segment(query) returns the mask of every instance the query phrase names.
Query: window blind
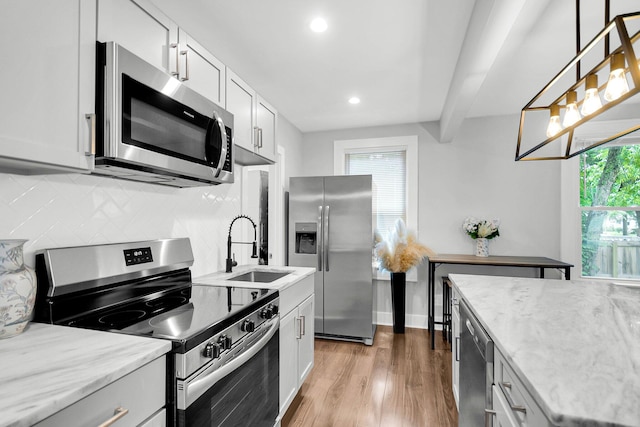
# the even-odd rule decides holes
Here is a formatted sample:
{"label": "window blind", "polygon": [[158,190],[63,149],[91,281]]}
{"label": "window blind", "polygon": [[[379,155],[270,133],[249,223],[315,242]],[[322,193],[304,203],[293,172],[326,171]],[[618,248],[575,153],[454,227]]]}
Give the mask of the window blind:
{"label": "window blind", "polygon": [[386,238],[390,229],[394,226],[395,221],[399,218],[406,222],[406,211],[407,207],[406,194],[406,150],[396,151],[363,152],[353,153],[347,153],[345,160],[345,172],[349,175],[371,175],[376,187],[377,197],[377,231]]}

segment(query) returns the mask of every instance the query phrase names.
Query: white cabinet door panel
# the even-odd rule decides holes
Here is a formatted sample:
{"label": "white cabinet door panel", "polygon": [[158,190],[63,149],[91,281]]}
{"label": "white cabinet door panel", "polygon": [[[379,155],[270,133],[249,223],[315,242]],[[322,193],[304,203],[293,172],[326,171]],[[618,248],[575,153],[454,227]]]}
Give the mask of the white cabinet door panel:
{"label": "white cabinet door panel", "polygon": [[180,58],[180,80],[193,89],[222,107],[225,108],[225,65],[198,43],[183,30],[179,30]]}
{"label": "white cabinet door panel", "polygon": [[171,46],[178,43],[178,29],[177,25],[147,0],[99,0],[98,21],[98,41],[105,42],[114,41],[121,45],[146,61],[167,72],[172,73],[176,72],[176,68],[178,49]]}

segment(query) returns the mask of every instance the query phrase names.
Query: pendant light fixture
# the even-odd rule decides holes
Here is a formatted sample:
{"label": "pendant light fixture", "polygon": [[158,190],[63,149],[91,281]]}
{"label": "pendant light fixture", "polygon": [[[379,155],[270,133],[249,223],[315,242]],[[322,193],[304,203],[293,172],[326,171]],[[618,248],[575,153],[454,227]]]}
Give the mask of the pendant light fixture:
{"label": "pendant light fixture", "polygon": [[[554,160],[571,158],[593,148],[640,130],[640,100],[632,99],[640,90],[640,75],[639,60],[636,50],[640,53],[640,12],[619,15],[609,21],[609,0],[605,0],[605,26],[584,48],[580,49],[580,0],[576,0],[576,56],[522,109],[521,113],[515,160]],[[591,69],[582,75],[580,67],[589,58]],[[540,115],[546,111],[546,128],[541,127]],[[604,42],[604,55],[600,56],[595,48]],[[567,82],[571,72],[575,72],[575,80]],[[598,74],[606,84],[600,87],[598,83]],[[573,142],[577,134],[582,145]],[[619,44],[611,47],[610,40],[614,40]],[[632,33],[628,28],[635,28]]]}

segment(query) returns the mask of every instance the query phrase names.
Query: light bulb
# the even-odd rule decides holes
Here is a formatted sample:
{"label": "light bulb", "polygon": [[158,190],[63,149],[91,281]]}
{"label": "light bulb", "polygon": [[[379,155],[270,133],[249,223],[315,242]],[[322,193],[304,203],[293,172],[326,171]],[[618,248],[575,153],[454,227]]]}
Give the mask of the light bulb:
{"label": "light bulb", "polygon": [[546,137],[550,138],[562,131],[562,126],[560,122],[559,106],[554,104],[550,108],[550,118],[546,133]]}
{"label": "light bulb", "polygon": [[629,88],[625,72],[625,65],[624,54],[619,53],[612,55],[611,60],[610,73],[604,97],[607,101],[613,101],[619,98],[628,92]]}
{"label": "light bulb", "polygon": [[567,103],[563,123],[564,127],[568,127],[574,124],[580,120],[581,116],[578,110],[577,103],[577,95],[575,91],[568,91],[566,97]]}
{"label": "light bulb", "polygon": [[581,111],[584,116],[590,115],[598,110],[602,107],[602,103],[599,95],[598,88],[597,74],[589,74],[586,79],[585,86],[585,98],[583,102]]}

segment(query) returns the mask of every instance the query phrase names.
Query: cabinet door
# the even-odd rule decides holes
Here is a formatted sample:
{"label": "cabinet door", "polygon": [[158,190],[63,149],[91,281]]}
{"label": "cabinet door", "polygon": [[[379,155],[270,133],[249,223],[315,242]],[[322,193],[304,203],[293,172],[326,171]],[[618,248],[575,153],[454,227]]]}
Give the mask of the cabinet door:
{"label": "cabinet door", "polygon": [[271,160],[275,160],[276,152],[276,138],[277,116],[277,111],[257,94],[257,123],[258,133],[257,152],[263,156]]}
{"label": "cabinet door", "polygon": [[222,107],[225,107],[225,65],[215,57],[181,29],[179,29],[179,47],[180,51],[179,72],[179,77],[185,84]]}
{"label": "cabinet door", "polygon": [[453,299],[452,304],[452,371],[452,389],[456,403],[456,405],[459,405],[459,359],[460,351],[459,347],[460,341],[459,339],[460,335],[460,316],[456,295]]}
{"label": "cabinet door", "polygon": [[298,310],[294,309],[285,316],[281,318],[279,332],[279,355],[280,377],[279,381],[280,391],[279,390],[280,415],[282,416],[295,396],[298,388],[298,376],[296,367],[298,366],[298,347],[296,319],[297,319]]}
{"label": "cabinet door", "polygon": [[234,142],[236,146],[242,147],[254,153],[254,138],[255,108],[255,102],[256,92],[227,67],[226,74],[226,109],[234,115]]}
{"label": "cabinet door", "polygon": [[312,368],[314,363],[314,318],[315,314],[314,309],[314,296],[312,295],[299,306],[299,323],[302,328],[298,335],[300,337],[299,342],[298,388],[302,385]]}
{"label": "cabinet door", "polygon": [[178,26],[158,9],[149,0],[99,0],[97,37],[100,42],[114,41],[151,64],[174,75],[177,73],[178,48]]}
{"label": "cabinet door", "polygon": [[62,0],[54,2],[46,0],[26,0],[3,3],[0,19],[4,44],[8,49],[0,67],[0,91],[2,98],[0,105],[0,172],[34,173],[64,171],[88,171],[90,158],[84,154],[89,149],[90,127],[84,115],[95,113],[95,29],[96,1],[72,0]]}
{"label": "cabinet door", "polygon": [[[120,427],[136,427],[163,408],[166,403],[166,358],[163,356],[132,372],[36,424],[36,427],[97,426],[113,418],[116,408],[121,408],[129,411],[114,425]],[[150,426],[162,425],[155,420]]]}

